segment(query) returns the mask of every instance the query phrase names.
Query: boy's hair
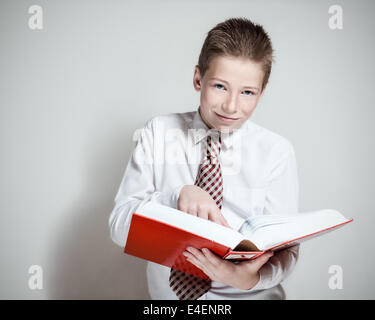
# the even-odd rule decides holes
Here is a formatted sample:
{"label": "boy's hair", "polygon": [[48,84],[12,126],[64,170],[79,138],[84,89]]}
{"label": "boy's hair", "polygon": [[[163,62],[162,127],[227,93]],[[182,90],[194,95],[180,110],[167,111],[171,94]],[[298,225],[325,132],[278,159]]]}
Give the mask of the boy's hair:
{"label": "boy's hair", "polygon": [[267,84],[270,76],[273,59],[273,50],[270,38],[261,25],[255,24],[248,19],[244,18],[232,18],[218,24],[212,29],[208,33],[201,50],[199,58],[198,65],[202,78],[207,70],[212,59],[218,56],[230,56],[247,58],[255,62],[261,63],[263,69],[264,75],[262,86],[262,91]]}

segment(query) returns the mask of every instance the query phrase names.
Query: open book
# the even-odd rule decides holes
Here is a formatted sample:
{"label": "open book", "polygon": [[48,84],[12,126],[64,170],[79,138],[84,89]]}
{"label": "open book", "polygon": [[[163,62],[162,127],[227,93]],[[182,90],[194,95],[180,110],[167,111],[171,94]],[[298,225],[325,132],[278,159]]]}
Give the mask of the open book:
{"label": "open book", "polygon": [[124,252],[141,258],[186,272],[204,278],[208,278],[204,273],[186,260],[182,253],[188,246],[199,248],[208,248],[224,259],[238,260],[255,259],[269,250],[279,250],[334,230],[352,221],[346,218],[336,210],[322,210],[292,215],[261,215],[249,218],[242,229],[242,233],[218,224],[154,202],[148,202],[133,213],[127,236]]}

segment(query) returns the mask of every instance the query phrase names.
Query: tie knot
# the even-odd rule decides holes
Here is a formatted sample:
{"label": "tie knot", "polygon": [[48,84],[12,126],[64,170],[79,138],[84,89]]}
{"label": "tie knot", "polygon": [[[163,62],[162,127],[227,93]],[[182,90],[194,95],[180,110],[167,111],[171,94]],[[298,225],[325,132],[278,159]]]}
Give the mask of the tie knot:
{"label": "tie knot", "polygon": [[221,150],[221,136],[220,131],[218,134],[208,135],[207,137],[206,144],[207,144],[206,148],[207,152],[206,154],[208,159],[213,158],[218,158],[219,155]]}

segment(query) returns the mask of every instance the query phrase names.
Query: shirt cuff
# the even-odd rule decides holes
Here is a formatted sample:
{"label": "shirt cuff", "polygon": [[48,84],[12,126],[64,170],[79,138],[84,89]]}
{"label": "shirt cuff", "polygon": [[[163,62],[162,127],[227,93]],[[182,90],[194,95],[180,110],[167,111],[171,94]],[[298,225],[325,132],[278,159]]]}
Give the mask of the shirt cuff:
{"label": "shirt cuff", "polygon": [[159,197],[160,201],[161,204],[172,208],[177,209],[178,205],[178,201],[181,189],[186,185],[184,184],[180,184],[182,185],[178,185],[174,190],[167,192],[165,192],[161,193],[160,198]]}
{"label": "shirt cuff", "polygon": [[267,263],[262,266],[259,271],[259,280],[257,284],[249,290],[253,291],[258,290],[263,290],[269,288],[269,281],[272,275],[272,271],[270,268],[267,261]]}
{"label": "shirt cuff", "polygon": [[249,292],[263,290],[267,288],[267,284],[269,280],[267,280],[270,276],[269,271],[266,265],[266,263],[259,271],[259,281],[252,288],[248,289],[235,289],[237,290],[244,293]]}

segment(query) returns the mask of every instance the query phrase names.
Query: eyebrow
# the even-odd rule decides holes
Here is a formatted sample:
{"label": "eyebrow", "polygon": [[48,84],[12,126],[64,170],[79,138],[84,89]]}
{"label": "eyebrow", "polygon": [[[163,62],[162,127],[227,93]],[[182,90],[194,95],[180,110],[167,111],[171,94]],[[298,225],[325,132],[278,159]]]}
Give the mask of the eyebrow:
{"label": "eyebrow", "polygon": [[[210,78],[210,80],[215,80],[223,82],[227,84],[229,84],[228,82],[222,79],[214,77]],[[259,92],[259,88],[258,87],[250,86],[244,86],[244,88],[248,88],[258,90]]]}

